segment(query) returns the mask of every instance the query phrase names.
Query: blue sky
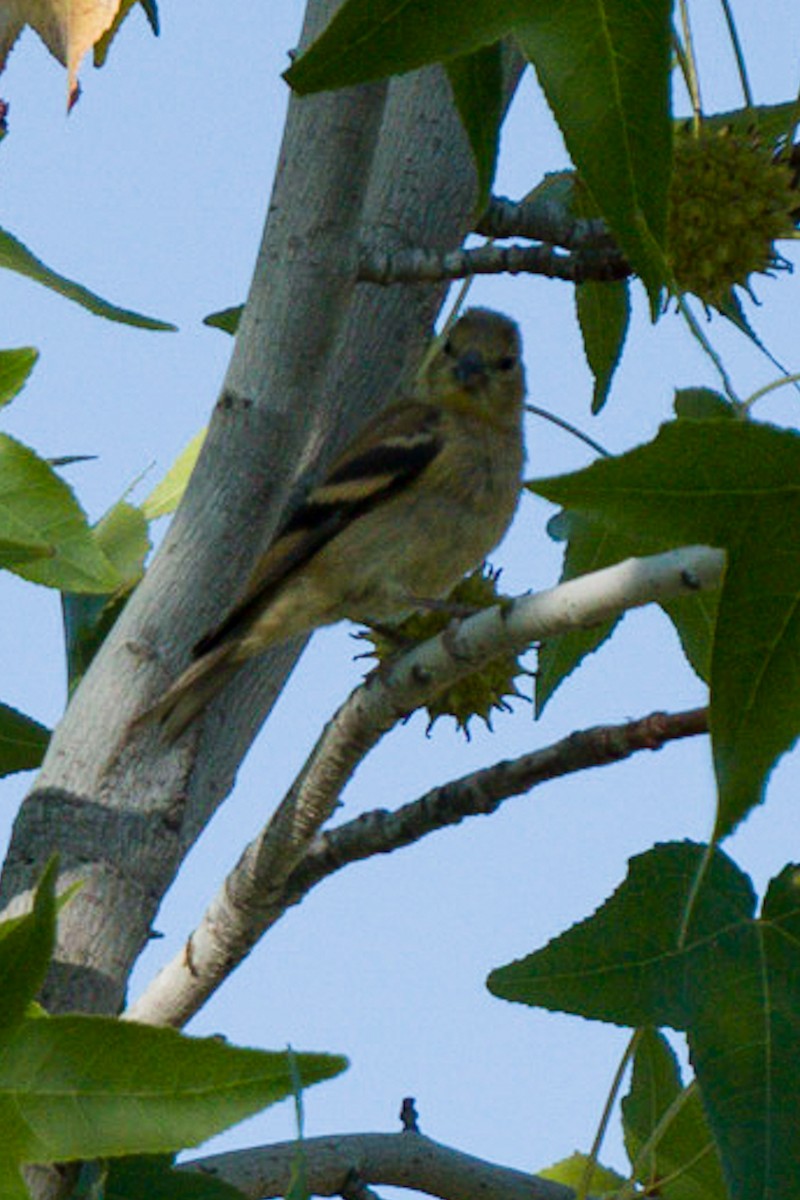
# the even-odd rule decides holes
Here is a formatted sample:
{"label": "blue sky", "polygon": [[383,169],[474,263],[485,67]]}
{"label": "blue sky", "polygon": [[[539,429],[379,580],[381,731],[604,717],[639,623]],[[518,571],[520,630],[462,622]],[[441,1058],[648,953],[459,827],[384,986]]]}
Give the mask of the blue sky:
{"label": "blue sky", "polygon": [[[597,1024],[506,1005],[490,997],[482,984],[489,969],[536,947],[599,905],[623,877],[627,858],[660,840],[707,836],[713,815],[709,748],[698,741],[546,787],[499,812],[333,879],[287,916],[198,1017],[191,1029],[252,1045],[342,1051],[353,1059],[351,1072],[307,1096],[308,1133],[395,1129],[401,1097],[416,1095],[424,1132],[464,1150],[529,1170],[589,1145],[626,1034]],[[279,76],[298,37],[301,5],[198,1],[162,5],[162,37],[155,41],[139,12],[128,21],[103,72],[82,69],[83,96],[68,120],[64,114],[64,75],[32,33],[21,38],[0,85],[11,106],[11,133],[2,146],[1,224],[52,266],[116,302],[178,323],[180,334],[154,334],[112,325],[7,272],[1,278],[2,347],[35,344],[43,354],[30,384],[3,416],[4,428],[45,454],[93,453],[99,460],[72,468],[69,477],[93,519],[146,471],[141,498],[208,417],[230,353],[230,339],[201,325],[203,315],[244,298],[279,147],[287,91]],[[537,725],[525,704],[467,743],[444,721],[427,737],[421,715],[386,739],[347,790],[343,815],[396,804],[469,769],[546,744],[575,728],[703,703],[703,688],[679,656],[676,637],[662,616],[647,612],[629,616],[618,636],[563,687]],[[591,386],[566,284],[519,278],[478,281],[470,300],[507,310],[522,325],[531,396],[618,451],[652,436],[669,413],[674,387],[717,383],[710,365],[674,315],[651,327],[639,292],[630,340],[607,410],[590,417]],[[348,628],[318,634],[240,773],[236,792],[197,846],[156,921],[165,938],[149,947],[136,973],[135,990],[178,948],[247,838],[257,831],[301,764],[324,720],[360,677]],[[51,724],[65,701],[59,606],[54,594],[7,576],[0,578],[3,699]],[[751,5],[735,5],[758,102],[790,99],[800,80],[800,11],[790,2]],[[534,81],[529,77],[516,99],[505,133],[497,191],[518,197],[567,158]],[[752,816],[728,847],[761,887],[793,851],[798,760],[788,755],[773,776],[768,806]],[[558,577],[560,555],[543,531],[550,507],[529,497],[496,560],[508,591],[548,586]],[[735,71],[715,5],[701,5],[696,26],[706,107],[717,112],[740,104]],[[798,281],[784,275],[756,286],[763,307],[751,314],[771,350],[796,371]],[[708,330],[743,395],[774,378],[774,368],[736,333],[715,320]],[[531,475],[571,469],[588,461],[586,448],[558,431],[531,420],[528,443]],[[225,1146],[292,1136],[292,1113],[283,1105],[226,1135]],[[798,394],[787,388],[759,406],[759,417],[796,425]],[[3,784],[5,830],[27,783],[17,776]],[[606,1157],[621,1166],[619,1139],[613,1134]]]}

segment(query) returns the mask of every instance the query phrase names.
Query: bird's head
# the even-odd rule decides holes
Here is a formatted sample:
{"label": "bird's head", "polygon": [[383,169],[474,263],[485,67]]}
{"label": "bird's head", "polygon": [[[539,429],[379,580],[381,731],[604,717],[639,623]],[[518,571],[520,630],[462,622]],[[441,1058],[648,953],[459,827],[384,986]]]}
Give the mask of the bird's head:
{"label": "bird's head", "polygon": [[490,420],[517,417],[525,391],[521,352],[521,341],[517,325],[505,315],[486,309],[474,308],[467,311],[454,326],[429,365],[427,376],[431,391],[444,406],[478,412]]}

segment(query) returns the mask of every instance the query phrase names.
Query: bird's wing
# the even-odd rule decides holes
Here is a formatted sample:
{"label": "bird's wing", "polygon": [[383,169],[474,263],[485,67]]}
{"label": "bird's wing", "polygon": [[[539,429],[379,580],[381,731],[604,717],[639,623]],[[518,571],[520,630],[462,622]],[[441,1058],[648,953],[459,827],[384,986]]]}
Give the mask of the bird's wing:
{"label": "bird's wing", "polygon": [[426,403],[405,401],[385,410],[372,421],[332,466],[326,478],[313,489],[280,529],[273,543],[257,563],[242,599],[220,626],[200,640],[194,648],[194,657],[200,657],[246,629],[252,617],[260,613],[283,582],[337,536],[340,531],[407,486],[429,466],[441,451],[441,408]]}

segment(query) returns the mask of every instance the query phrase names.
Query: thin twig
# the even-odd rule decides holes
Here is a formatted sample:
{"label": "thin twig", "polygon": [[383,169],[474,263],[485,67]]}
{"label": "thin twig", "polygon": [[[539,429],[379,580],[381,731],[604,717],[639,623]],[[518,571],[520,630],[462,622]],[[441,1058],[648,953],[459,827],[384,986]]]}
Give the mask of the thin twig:
{"label": "thin twig", "polygon": [[472,817],[492,815],[507,800],[526,793],[543,784],[582,771],[618,763],[644,750],[657,751],[670,742],[708,733],[707,709],[701,708],[672,714],[658,713],[622,724],[598,726],[573,733],[557,742],[512,760],[498,763],[438,787],[393,811],[372,810],[317,836],[286,882],[282,900],[287,908],[300,903],[314,887],[349,864],[394,851],[420,841],[424,837]]}
{"label": "thin twig", "polygon": [[754,101],[747,71],[746,63],[733,14],[729,0],[721,0],[724,15],[731,41],[742,88],[745,105],[749,108],[753,107]]}
{"label": "thin twig", "polygon": [[574,251],[590,250],[609,251],[616,249],[616,244],[603,219],[576,217],[567,203],[546,188],[535,190],[519,202],[495,195],[477,223],[474,232],[489,238],[521,237]]}
{"label": "thin twig", "polygon": [[606,457],[611,457],[610,452],[587,434],[571,423],[551,412],[536,405],[528,403],[525,406],[526,410],[556,425],[588,445],[600,455]]}
{"label": "thin twig", "polygon": [[245,850],[180,954],[165,966],[126,1015],[131,1019],[181,1026],[192,1016],[287,909],[284,893],[288,879],[340,801],[341,792],[364,757],[396,722],[454,683],[505,652],[518,653],[532,642],[609,619],[632,607],[718,587],[725,560],[724,552],[703,547],[689,547],[642,559],[632,559],[472,616],[372,674],[344,703],[325,728],[304,767],[268,824]]}
{"label": "thin twig", "polygon": [[576,1194],[576,1200],[587,1200],[602,1146],[616,1101],[622,1086],[627,1069],[642,1035],[642,1031],[638,1028],[631,1035],[615,1072],[603,1109],[598,1127],[587,1160],[581,1181]]}
{"label": "thin twig", "polygon": [[412,282],[435,282],[467,278],[480,274],[537,274],[574,283],[617,280],[630,276],[631,268],[616,247],[608,250],[588,249],[570,255],[548,244],[530,246],[490,244],[474,248],[444,252],[422,249],[400,250],[391,253],[363,250],[359,261],[358,280],[383,286]]}
{"label": "thin twig", "polygon": [[702,117],[702,102],[695,50],[686,0],[678,0],[683,36],[683,45],[688,72],[686,80],[693,112],[693,125],[696,135],[699,134]]}
{"label": "thin twig", "polygon": [[718,353],[705,335],[689,305],[686,294],[680,294],[678,298],[679,309],[691,332],[718,371],[725,392],[736,408],[740,408],[741,403],[734,389],[732,381]]}

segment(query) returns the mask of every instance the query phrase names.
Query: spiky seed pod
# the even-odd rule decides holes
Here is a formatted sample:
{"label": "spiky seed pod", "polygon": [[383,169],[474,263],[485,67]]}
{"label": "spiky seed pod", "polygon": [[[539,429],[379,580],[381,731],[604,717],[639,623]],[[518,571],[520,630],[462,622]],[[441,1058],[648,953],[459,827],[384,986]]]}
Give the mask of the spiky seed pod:
{"label": "spiky seed pod", "polygon": [[[418,612],[392,627],[391,634],[369,628],[358,635],[372,644],[374,656],[381,664],[397,656],[398,649],[409,649],[437,635],[447,628],[453,619],[453,610],[490,608],[509,599],[497,590],[498,572],[485,567],[474,572],[459,583],[446,599],[442,610]],[[429,729],[440,716],[451,715],[458,726],[469,738],[469,722],[474,717],[480,718],[491,729],[492,712],[496,710],[510,711],[510,698],[521,695],[515,683],[517,676],[528,673],[515,655],[503,654],[480,669],[464,677],[429,701],[426,707],[430,720]]]}
{"label": "spiky seed pod", "polygon": [[790,165],[760,143],[757,132],[749,136],[731,130],[705,127],[698,135],[690,128],[676,133],[668,228],[668,255],[677,291],[693,293],[708,306],[723,307],[735,285],[747,287],[750,274],[767,272],[782,262],[773,241],[791,235],[796,227],[793,214],[798,202]]}

